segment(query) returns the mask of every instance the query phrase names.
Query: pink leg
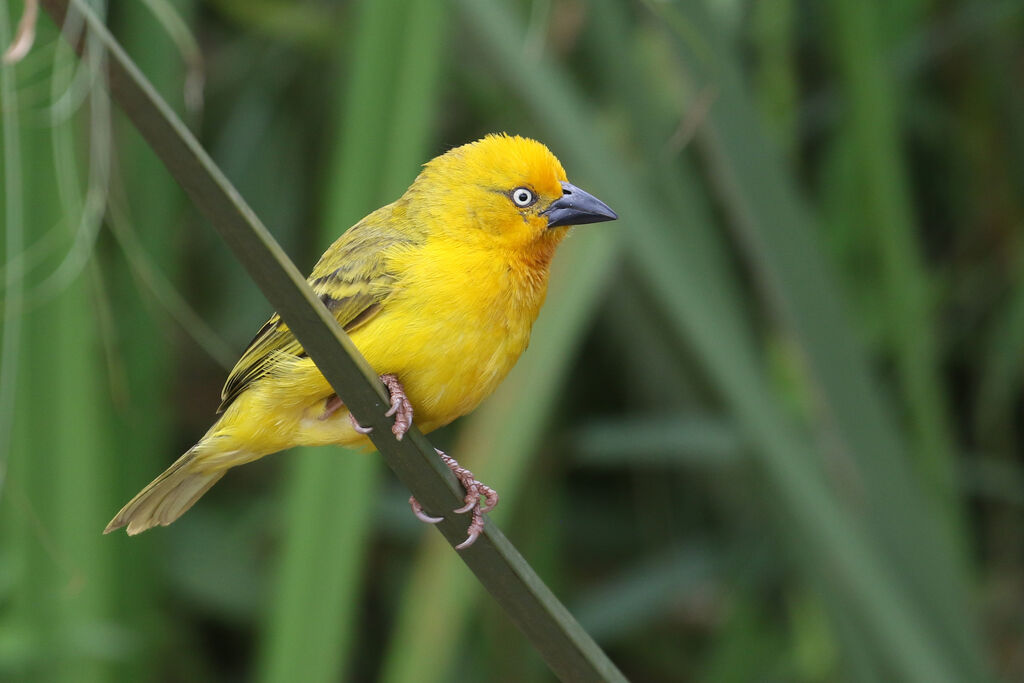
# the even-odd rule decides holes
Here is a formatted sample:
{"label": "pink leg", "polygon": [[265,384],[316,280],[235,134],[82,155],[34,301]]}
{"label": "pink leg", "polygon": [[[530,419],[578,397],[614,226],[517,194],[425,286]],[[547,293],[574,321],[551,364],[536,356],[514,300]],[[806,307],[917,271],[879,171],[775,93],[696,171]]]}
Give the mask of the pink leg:
{"label": "pink leg", "polygon": [[[463,506],[453,511],[460,514],[472,511],[472,516],[468,531],[467,539],[462,543],[456,546],[456,549],[463,549],[472,545],[483,531],[484,525],[483,514],[494,508],[499,503],[499,497],[496,491],[476,480],[472,472],[461,466],[454,458],[439,450],[435,449],[438,454],[455,475],[466,491]],[[410,504],[415,515],[424,522],[431,523],[438,523],[442,518],[432,517],[425,514],[415,497],[410,497]]]}
{"label": "pink leg", "polygon": [[340,398],[335,394],[334,394],[326,400],[324,411],[318,416],[318,420],[325,421],[344,405]]}
{"label": "pink leg", "polygon": [[[389,417],[394,416],[395,421],[391,430],[399,442],[412,426],[413,416],[413,409],[401,383],[395,375],[391,374],[380,375],[380,379],[388,389],[390,397],[390,409],[384,414]],[[345,405],[337,395],[332,395],[326,402],[324,410],[317,418],[322,421],[326,420]],[[373,427],[363,427],[350,412],[349,417],[353,427],[358,433],[367,434],[372,433]]]}
{"label": "pink leg", "polygon": [[[336,394],[330,397],[326,402],[324,411],[318,416],[318,420],[323,421],[327,419],[345,405]],[[358,433],[365,434],[372,432],[372,427],[362,427],[350,412],[349,413],[349,418],[353,427]]]}
{"label": "pink leg", "polygon": [[422,521],[429,524],[436,524],[443,520],[443,517],[434,517],[426,514],[414,496],[410,496],[409,502],[415,516]]}
{"label": "pink leg", "polygon": [[404,388],[398,378],[392,374],[384,374],[379,377],[388,389],[391,401],[391,407],[386,413],[387,417],[394,416],[395,420],[392,431],[397,440],[401,441],[412,425],[413,419],[413,409],[411,403],[405,393]]}

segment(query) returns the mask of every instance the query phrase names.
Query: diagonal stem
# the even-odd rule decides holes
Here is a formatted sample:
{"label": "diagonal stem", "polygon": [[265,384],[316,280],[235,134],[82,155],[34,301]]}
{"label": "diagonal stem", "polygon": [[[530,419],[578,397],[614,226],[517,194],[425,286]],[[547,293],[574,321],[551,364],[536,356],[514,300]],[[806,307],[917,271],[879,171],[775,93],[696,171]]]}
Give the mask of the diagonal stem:
{"label": "diagonal stem", "polygon": [[[384,414],[390,405],[381,383],[275,240],[187,128],[160,97],[103,24],[81,0],[42,0],[42,5],[58,26],[62,26],[71,6],[83,17],[88,32],[106,51],[107,86],[116,101],[196,205],[222,237],[360,423],[374,428],[371,438],[389,466],[430,513],[447,512],[462,504],[463,493],[446,465],[436,455],[426,438],[414,427],[400,443],[391,436],[390,421]],[[624,680],[620,672],[569,613],[500,531],[489,522],[479,540],[459,556],[537,649],[554,672],[563,680]],[[448,518],[437,526],[452,546],[464,540],[465,520]],[[68,36],[78,51],[82,49],[82,36]]]}

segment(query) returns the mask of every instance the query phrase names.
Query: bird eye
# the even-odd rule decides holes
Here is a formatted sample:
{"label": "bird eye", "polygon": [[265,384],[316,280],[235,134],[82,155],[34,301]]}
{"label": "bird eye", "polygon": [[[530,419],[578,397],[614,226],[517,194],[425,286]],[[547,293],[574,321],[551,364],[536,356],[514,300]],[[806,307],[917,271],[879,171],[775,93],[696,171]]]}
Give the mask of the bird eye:
{"label": "bird eye", "polygon": [[536,198],[533,192],[527,188],[524,187],[520,187],[513,190],[511,194],[511,198],[516,205],[520,207],[527,207],[535,203]]}

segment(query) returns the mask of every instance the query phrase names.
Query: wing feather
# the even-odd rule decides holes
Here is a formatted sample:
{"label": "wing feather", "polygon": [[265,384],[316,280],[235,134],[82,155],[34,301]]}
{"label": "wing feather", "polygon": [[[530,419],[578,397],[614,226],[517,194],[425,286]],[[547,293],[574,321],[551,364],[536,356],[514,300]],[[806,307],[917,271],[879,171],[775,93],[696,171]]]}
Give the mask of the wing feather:
{"label": "wing feather", "polygon": [[[392,250],[415,245],[419,240],[402,233],[387,230],[374,220],[382,211],[376,212],[344,234],[320,259],[307,281],[347,333],[369,322],[380,309],[393,289],[397,276],[389,270],[387,254]],[[252,384],[272,371],[281,358],[288,356],[305,356],[304,349],[276,312],[256,335],[229,375],[222,392],[221,412]]]}

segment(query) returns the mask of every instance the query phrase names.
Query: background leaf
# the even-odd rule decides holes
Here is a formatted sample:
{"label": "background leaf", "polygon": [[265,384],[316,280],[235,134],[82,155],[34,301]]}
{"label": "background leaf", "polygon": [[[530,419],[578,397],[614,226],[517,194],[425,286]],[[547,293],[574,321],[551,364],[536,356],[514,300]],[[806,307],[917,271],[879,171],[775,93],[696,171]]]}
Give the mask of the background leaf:
{"label": "background leaf", "polygon": [[[686,2],[464,0],[448,3],[149,0],[109,4],[108,24],[304,273],[329,242],[368,211],[397,197],[428,158],[489,132],[505,130],[542,139],[562,159],[570,178],[616,208],[619,222],[577,229],[556,259],[549,297],[526,353],[501,389],[474,414],[431,436],[503,494],[494,518],[630,680],[1017,680],[1023,678],[1021,461],[1024,102],[1014,66],[1022,60],[1024,13],[1019,2]],[[3,362],[0,377],[0,436],[6,468],[0,495],[0,678],[16,680],[276,680],[551,680],[543,661],[439,539],[408,515],[406,489],[380,470],[378,456],[325,450],[276,456],[233,472],[178,523],[133,539],[98,534],[118,506],[209,427],[226,369],[272,308],[96,84],[95,62],[71,60],[45,15],[29,55],[3,71]],[[19,17],[21,1],[0,8],[0,43]]]}

